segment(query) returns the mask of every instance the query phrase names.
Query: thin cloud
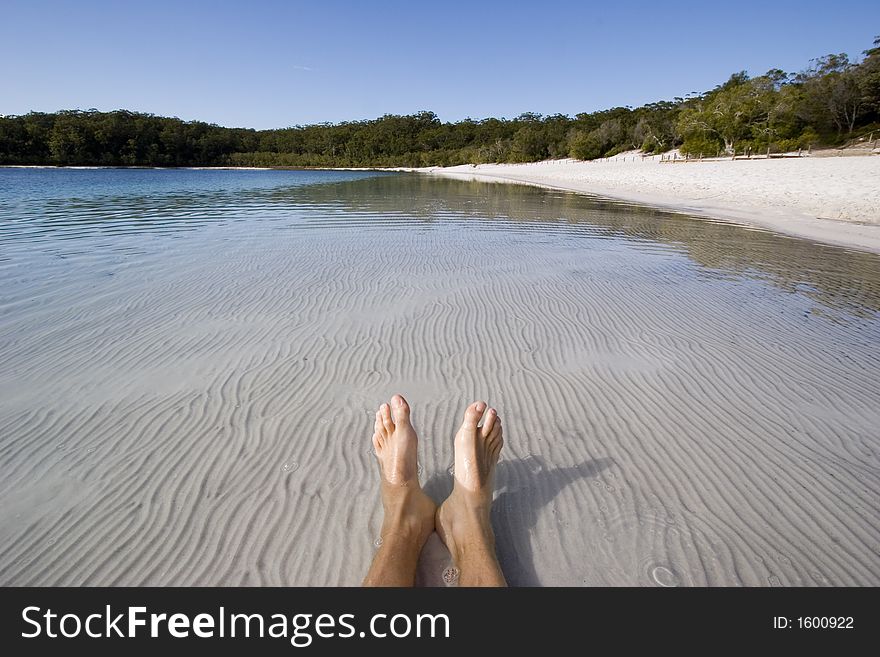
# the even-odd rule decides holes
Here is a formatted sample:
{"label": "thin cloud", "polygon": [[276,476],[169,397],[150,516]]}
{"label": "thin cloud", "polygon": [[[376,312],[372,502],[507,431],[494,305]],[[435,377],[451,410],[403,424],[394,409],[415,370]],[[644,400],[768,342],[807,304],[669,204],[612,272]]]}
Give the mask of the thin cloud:
{"label": "thin cloud", "polygon": [[311,67],[299,65],[293,65],[292,68],[296,70],[310,71],[314,71],[315,69]]}

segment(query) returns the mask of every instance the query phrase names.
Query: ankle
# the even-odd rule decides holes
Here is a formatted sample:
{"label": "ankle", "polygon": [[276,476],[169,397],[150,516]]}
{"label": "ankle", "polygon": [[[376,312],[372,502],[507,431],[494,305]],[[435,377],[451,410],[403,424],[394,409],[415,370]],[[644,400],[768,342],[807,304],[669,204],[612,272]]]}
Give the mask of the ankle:
{"label": "ankle", "polygon": [[424,544],[430,534],[430,530],[426,527],[425,523],[410,519],[401,519],[387,520],[383,522],[380,536],[384,543],[388,543],[411,544],[419,548]]}
{"label": "ankle", "polygon": [[396,497],[390,500],[384,500],[384,518],[381,532],[384,539],[391,536],[399,537],[405,540],[425,541],[434,528],[434,507],[421,500],[415,501],[412,496],[407,495]]}
{"label": "ankle", "polygon": [[486,553],[494,554],[495,546],[495,539],[488,513],[488,509],[468,508],[459,507],[456,511],[454,516],[443,521],[447,546],[454,561],[459,562]]}
{"label": "ankle", "polygon": [[495,542],[494,533],[490,530],[471,533],[451,539],[448,549],[453,562],[460,568],[465,564],[479,563],[488,559],[495,560]]}
{"label": "ankle", "polygon": [[463,530],[469,534],[492,533],[490,518],[492,501],[481,495],[475,495],[467,491],[453,490],[449,500],[449,507],[456,524],[461,526]]}

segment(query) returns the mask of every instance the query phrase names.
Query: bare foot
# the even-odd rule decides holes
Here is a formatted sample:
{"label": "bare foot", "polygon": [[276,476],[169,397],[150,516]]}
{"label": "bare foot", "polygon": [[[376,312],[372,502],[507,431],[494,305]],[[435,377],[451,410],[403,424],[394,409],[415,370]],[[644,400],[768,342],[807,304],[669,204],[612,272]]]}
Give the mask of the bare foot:
{"label": "bare foot", "polygon": [[483,426],[477,426],[486,409],[485,402],[475,402],[466,409],[463,422],[454,440],[454,489],[437,511],[435,523],[438,534],[447,546],[454,561],[461,571],[460,582],[464,585],[504,585],[504,579],[495,555],[494,538],[490,520],[490,511],[492,500],[494,472],[503,443],[501,421],[495,409],[489,407]]}
{"label": "bare foot", "polygon": [[396,394],[389,403],[382,404],[376,414],[372,441],[380,467],[381,478],[380,489],[384,513],[382,537],[385,541],[389,535],[401,536],[416,543],[420,549],[434,529],[436,505],[422,490],[419,483],[417,454],[418,440],[415,430],[410,422],[410,410],[405,398]]}

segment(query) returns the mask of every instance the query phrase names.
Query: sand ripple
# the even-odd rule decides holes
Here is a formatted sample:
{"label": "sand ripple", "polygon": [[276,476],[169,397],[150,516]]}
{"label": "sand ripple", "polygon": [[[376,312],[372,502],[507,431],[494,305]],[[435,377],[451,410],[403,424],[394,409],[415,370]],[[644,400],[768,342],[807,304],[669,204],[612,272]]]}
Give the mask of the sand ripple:
{"label": "sand ripple", "polygon": [[[466,402],[486,397],[504,416],[507,437],[493,516],[503,568],[512,584],[689,586],[716,585],[880,585],[880,257],[538,189],[393,176],[284,186],[145,195],[145,210],[134,222],[125,197],[108,194],[59,208],[56,225],[46,218],[47,199],[29,208],[9,201],[0,217],[19,217],[19,229],[4,223],[0,278],[0,583],[8,585],[351,585],[359,583],[373,553],[381,519],[369,440],[372,411],[395,391],[407,393],[422,440],[423,482],[436,498],[449,491],[453,431]],[[88,229],[74,227],[76,217],[93,220]]]}

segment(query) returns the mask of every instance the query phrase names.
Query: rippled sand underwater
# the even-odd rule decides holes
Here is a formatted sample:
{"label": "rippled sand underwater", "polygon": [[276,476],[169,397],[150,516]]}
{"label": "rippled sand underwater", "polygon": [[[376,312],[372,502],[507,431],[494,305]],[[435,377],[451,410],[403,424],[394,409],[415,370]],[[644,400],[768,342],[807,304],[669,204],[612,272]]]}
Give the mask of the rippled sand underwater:
{"label": "rippled sand underwater", "polygon": [[[513,585],[880,585],[880,257],[661,211],[529,187],[432,179],[406,174],[298,171],[0,170],[0,585],[356,585],[374,553],[381,517],[369,439],[374,408],[396,391],[408,395],[421,441],[422,484],[438,501],[451,489],[452,436],[466,402],[483,397],[501,411],[507,440],[498,471],[493,519],[502,567]],[[434,581],[448,564],[431,562],[421,578]]]}

